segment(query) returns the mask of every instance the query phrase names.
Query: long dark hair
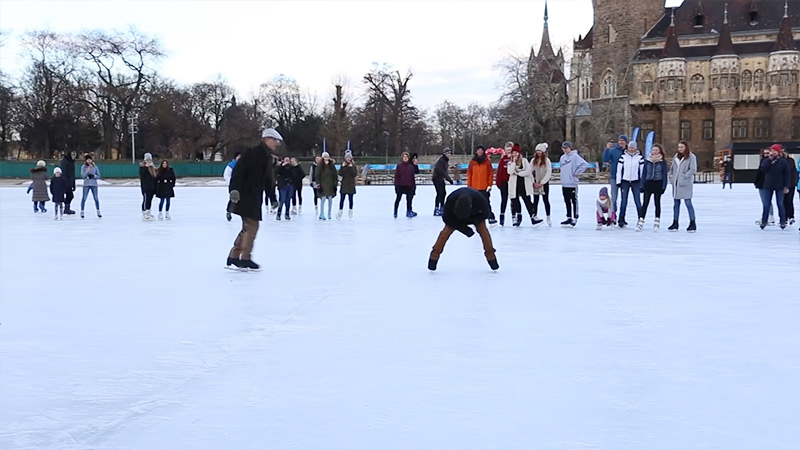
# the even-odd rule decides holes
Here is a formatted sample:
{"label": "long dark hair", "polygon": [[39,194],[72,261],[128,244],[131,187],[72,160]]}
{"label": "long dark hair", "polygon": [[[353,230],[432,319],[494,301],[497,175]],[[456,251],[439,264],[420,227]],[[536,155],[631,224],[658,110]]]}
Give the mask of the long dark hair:
{"label": "long dark hair", "polygon": [[[163,161],[162,159],[159,165],[158,172],[159,174],[163,174],[167,172],[170,168],[169,161],[165,159]],[[164,167],[163,166],[165,162],[167,165],[168,166]]]}
{"label": "long dark hair", "polygon": [[691,151],[689,143],[685,140],[681,140],[680,139],[679,144],[683,144],[686,150],[686,153],[682,155],[678,151],[678,156],[679,154],[681,158],[685,158],[686,157],[690,154]]}

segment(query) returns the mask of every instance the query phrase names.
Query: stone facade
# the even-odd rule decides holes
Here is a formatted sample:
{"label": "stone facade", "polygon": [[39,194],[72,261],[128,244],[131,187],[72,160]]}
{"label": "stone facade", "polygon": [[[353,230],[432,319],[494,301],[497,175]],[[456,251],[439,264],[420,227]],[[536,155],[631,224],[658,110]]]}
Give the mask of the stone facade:
{"label": "stone facade", "polygon": [[[636,39],[635,49],[624,67],[630,75],[630,83],[618,86],[617,96],[624,97],[625,105],[616,105],[617,110],[624,109],[624,121],[617,120],[615,133],[629,132],[632,127],[639,126],[645,131],[654,130],[657,138],[671,153],[681,138],[687,140],[698,156],[701,169],[712,169],[715,152],[725,148],[733,142],[776,142],[800,139],[800,82],[800,54],[798,42],[800,34],[791,28],[800,25],[800,6],[795,2],[780,2],[761,0],[732,0],[725,2],[686,0],[680,7],[664,11],[659,0],[659,17],[652,22],[650,28]],[[604,77],[613,62],[605,50],[597,51],[607,39],[598,37],[598,25],[618,13],[615,0],[595,1],[595,24],[591,46],[580,40],[575,43],[573,65],[591,60],[591,79],[583,80],[579,75],[571,87],[569,100],[573,116],[569,118],[571,137],[584,145],[599,145],[603,143],[583,138],[581,121],[602,121],[598,106],[603,100]],[[595,85],[589,99],[583,99],[579,89],[581,82]],[[643,10],[642,16],[653,13],[648,2],[646,7],[636,2],[636,6],[625,5],[632,10]],[[606,129],[604,139],[614,135],[611,129]]]}

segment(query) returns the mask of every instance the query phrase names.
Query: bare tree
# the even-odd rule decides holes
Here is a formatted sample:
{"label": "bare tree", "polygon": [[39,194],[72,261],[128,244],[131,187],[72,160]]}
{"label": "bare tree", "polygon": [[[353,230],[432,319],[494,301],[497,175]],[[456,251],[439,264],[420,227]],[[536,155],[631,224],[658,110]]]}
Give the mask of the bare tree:
{"label": "bare tree", "polygon": [[363,80],[367,87],[370,101],[380,101],[386,106],[387,118],[386,122],[389,142],[389,151],[393,154],[399,154],[402,149],[403,134],[410,126],[415,112],[410,100],[410,91],[408,85],[413,75],[410,71],[403,75],[398,71],[391,70],[386,66],[380,67],[376,65],[371,72],[364,76]]}

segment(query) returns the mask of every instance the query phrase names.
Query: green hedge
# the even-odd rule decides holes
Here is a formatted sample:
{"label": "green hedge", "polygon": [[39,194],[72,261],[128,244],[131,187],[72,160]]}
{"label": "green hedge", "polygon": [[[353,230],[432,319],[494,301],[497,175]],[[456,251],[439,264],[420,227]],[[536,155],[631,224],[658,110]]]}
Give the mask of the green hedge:
{"label": "green hedge", "polygon": [[[177,177],[221,177],[227,162],[176,162],[171,164]],[[138,164],[115,162],[104,163],[103,161],[97,161],[97,165],[101,173],[102,178],[139,178],[139,168]],[[30,168],[35,167],[35,161],[0,161],[0,178],[30,178]],[[51,176],[54,168],[60,166],[58,161],[47,161],[48,172]],[[83,161],[76,161],[76,178],[80,178],[80,168]]]}

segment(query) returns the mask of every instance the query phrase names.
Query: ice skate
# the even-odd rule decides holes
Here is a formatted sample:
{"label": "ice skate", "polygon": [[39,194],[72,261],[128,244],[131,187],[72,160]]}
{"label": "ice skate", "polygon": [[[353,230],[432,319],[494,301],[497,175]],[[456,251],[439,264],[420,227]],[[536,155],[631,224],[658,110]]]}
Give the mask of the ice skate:
{"label": "ice skate", "polygon": [[158,220],[163,220],[163,213],[160,211],[159,210],[158,216]]}
{"label": "ice skate", "polygon": [[232,220],[232,216],[231,212],[226,212],[226,217],[227,221],[231,221]]}
{"label": "ice skate", "polygon": [[679,224],[677,220],[674,220],[672,224],[669,228],[668,226],[668,231],[677,231],[679,227]]}
{"label": "ice skate", "polygon": [[514,227],[519,227],[521,224],[522,219],[522,215],[521,213],[517,213],[515,214],[514,215],[512,225]]}
{"label": "ice skate", "polygon": [[285,217],[284,215],[285,220],[290,221],[291,219],[290,213],[288,212],[286,212]]}
{"label": "ice skate", "polygon": [[100,211],[98,209],[97,212],[97,216],[98,218],[102,218],[102,215]]}
{"label": "ice skate", "polygon": [[569,227],[574,226],[573,223],[573,219],[570,217],[569,217],[564,221],[560,223],[560,224],[565,227]]}
{"label": "ice skate", "polygon": [[538,218],[538,217],[534,215],[532,216],[531,217],[531,221],[533,226],[537,227],[540,225],[544,222],[543,220]]}
{"label": "ice skate", "polygon": [[336,219],[339,220],[341,220],[343,214],[343,210],[340,209],[337,213],[336,215]]}
{"label": "ice skate", "polygon": [[551,217],[547,215],[546,220],[548,227],[551,227],[552,225]]}
{"label": "ice skate", "polygon": [[659,231],[660,227],[660,218],[656,217],[654,221],[654,231]]}
{"label": "ice skate", "polygon": [[490,218],[489,217],[488,222],[490,225],[491,226],[496,226],[497,224],[497,220],[494,218]]}
{"label": "ice skate", "polygon": [[353,218],[353,209],[349,209],[348,212],[348,217],[351,221]]}
{"label": "ice skate", "polygon": [[291,214],[294,215],[298,214],[297,213],[297,208],[296,206],[292,206],[291,210]]}
{"label": "ice skate", "polygon": [[638,232],[642,231],[644,223],[644,219],[643,218],[639,218],[636,226],[636,230],[634,230]]}
{"label": "ice skate", "polygon": [[499,217],[499,222],[500,226],[504,226],[505,218],[505,214],[500,214]]}
{"label": "ice skate", "polygon": [[80,216],[83,220],[84,216],[84,210],[81,210],[80,215]]}
{"label": "ice skate", "polygon": [[695,233],[696,231],[696,224],[694,220],[691,220],[689,225],[687,228],[687,232],[691,233]]}
{"label": "ice skate", "polygon": [[603,229],[603,224],[598,222],[596,226],[596,230],[599,231]]}
{"label": "ice skate", "polygon": [[169,211],[165,212],[165,220],[171,220],[171,219]]}
{"label": "ice skate", "polygon": [[245,260],[243,259],[238,262],[240,263],[239,267],[246,269],[249,271],[260,271],[260,267],[258,264],[251,260]]}
{"label": "ice skate", "polygon": [[297,214],[301,214],[302,212],[302,205],[301,205],[297,207]]}
{"label": "ice skate", "polygon": [[276,214],[276,221],[281,221],[281,216],[280,214]]}

